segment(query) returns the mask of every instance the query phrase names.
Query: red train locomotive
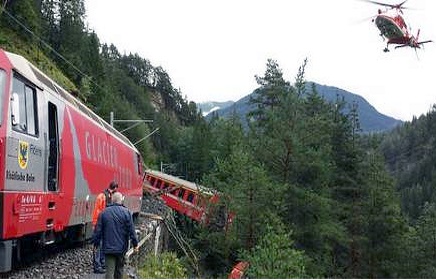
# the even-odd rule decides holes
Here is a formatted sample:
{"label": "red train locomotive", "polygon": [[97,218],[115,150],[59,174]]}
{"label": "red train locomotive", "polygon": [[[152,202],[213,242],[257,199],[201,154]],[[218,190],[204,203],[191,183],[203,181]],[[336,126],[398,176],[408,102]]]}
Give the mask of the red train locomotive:
{"label": "red train locomotive", "polygon": [[145,191],[155,195],[160,195],[168,206],[178,212],[204,225],[213,226],[220,229],[224,229],[232,222],[233,214],[228,212],[224,205],[220,204],[220,195],[215,191],[188,181],[158,171],[150,170],[146,170],[146,179],[148,184],[144,184]]}
{"label": "red train locomotive", "polygon": [[18,255],[23,242],[31,240],[47,245],[63,239],[74,240],[84,240],[92,235],[91,217],[95,198],[113,180],[119,181],[120,191],[126,196],[125,203],[134,213],[138,213],[141,207],[143,174],[141,156],[132,143],[122,135],[24,58],[0,49],[0,175],[0,214],[0,272],[11,271],[12,256]]}

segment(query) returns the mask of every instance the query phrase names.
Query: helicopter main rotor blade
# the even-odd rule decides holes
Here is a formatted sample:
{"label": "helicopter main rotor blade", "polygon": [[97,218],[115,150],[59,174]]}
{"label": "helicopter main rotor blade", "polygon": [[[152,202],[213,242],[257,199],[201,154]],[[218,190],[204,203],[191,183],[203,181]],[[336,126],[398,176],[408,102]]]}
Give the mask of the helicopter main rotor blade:
{"label": "helicopter main rotor blade", "polygon": [[374,4],[383,6],[392,8],[393,9],[411,9],[408,7],[404,7],[403,4],[409,0],[406,0],[402,2],[399,4],[390,4],[376,1],[370,0],[359,0],[361,1],[368,2]]}
{"label": "helicopter main rotor blade", "polygon": [[376,15],[372,15],[374,16],[365,17],[367,18],[362,18],[358,20],[352,22],[352,24],[360,24],[364,22],[369,22],[367,21],[373,20],[378,16]]}

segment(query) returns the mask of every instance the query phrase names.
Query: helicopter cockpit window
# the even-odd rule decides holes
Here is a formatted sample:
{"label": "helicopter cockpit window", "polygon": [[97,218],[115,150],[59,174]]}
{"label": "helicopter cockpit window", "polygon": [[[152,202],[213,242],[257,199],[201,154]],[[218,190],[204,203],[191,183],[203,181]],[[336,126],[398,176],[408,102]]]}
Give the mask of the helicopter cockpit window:
{"label": "helicopter cockpit window", "polygon": [[24,80],[17,76],[14,76],[13,81],[13,86],[11,98],[11,120],[12,126],[14,130],[20,132],[35,136],[37,136],[38,132],[38,126],[36,94],[36,89],[32,86],[24,82]]}

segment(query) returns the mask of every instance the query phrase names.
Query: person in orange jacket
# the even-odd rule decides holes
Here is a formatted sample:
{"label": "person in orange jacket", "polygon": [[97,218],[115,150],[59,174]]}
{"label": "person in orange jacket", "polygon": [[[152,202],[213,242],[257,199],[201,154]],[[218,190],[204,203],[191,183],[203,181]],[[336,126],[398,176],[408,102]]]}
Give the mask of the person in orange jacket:
{"label": "person in orange jacket", "polygon": [[[101,212],[105,209],[107,205],[112,203],[111,198],[113,193],[117,192],[118,186],[118,182],[113,181],[108,185],[110,186],[96,197],[95,204],[92,216],[92,223],[95,231],[98,218]],[[102,251],[102,247],[101,244],[95,248],[93,256],[93,263],[94,273],[105,273],[105,257]]]}
{"label": "person in orange jacket", "polygon": [[129,248],[129,239],[136,253],[139,251],[137,234],[136,234],[131,212],[123,205],[124,197],[119,191],[112,194],[112,203],[108,205],[99,216],[93,236],[93,241],[94,245],[100,246],[105,255],[106,271],[106,279],[122,279],[124,267],[125,255]]}

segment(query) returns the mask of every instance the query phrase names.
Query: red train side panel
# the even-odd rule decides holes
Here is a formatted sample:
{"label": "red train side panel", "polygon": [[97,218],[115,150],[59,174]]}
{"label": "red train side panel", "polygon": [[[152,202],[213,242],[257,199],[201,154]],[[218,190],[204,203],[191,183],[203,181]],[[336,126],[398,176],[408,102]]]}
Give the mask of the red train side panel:
{"label": "red train side panel", "polygon": [[121,192],[126,196],[125,204],[134,212],[139,212],[142,199],[142,182],[143,174],[141,158],[136,148],[127,139],[22,57],[0,50],[0,175],[0,216],[0,271],[8,271],[11,267],[12,252],[23,237],[27,238],[32,237],[47,244],[55,241],[56,237],[72,232],[79,233],[75,238],[86,238],[92,234],[91,219],[95,198],[113,179],[119,182]]}

